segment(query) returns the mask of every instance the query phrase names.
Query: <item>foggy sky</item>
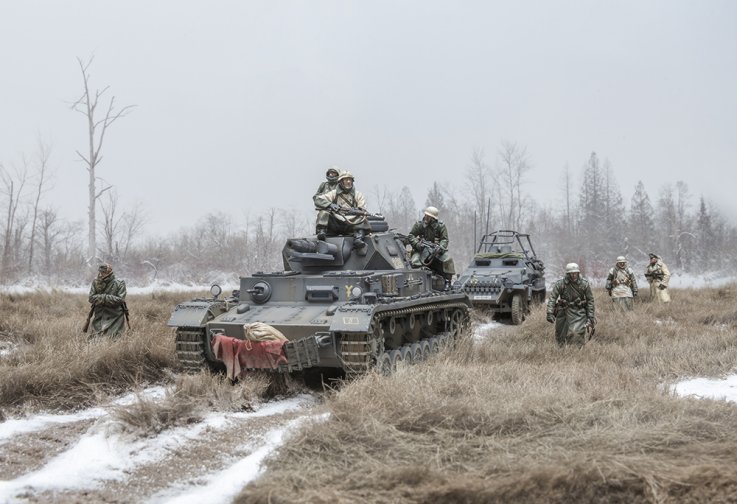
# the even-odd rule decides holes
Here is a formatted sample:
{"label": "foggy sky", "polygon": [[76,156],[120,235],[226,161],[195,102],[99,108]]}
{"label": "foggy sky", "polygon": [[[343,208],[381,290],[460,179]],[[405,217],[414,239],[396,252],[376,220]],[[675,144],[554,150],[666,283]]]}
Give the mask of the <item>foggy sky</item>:
{"label": "foggy sky", "polygon": [[68,107],[81,93],[81,74],[75,58],[94,56],[91,86],[109,86],[119,105],[137,105],[134,111],[109,129],[98,174],[117,188],[123,210],[139,204],[149,215],[147,233],[167,233],[189,225],[209,211],[225,211],[240,219],[269,207],[297,208],[313,216],[311,197],[329,164],[352,170],[371,210],[373,188],[409,186],[420,207],[433,180],[461,189],[474,147],[484,149],[491,165],[503,139],[526,146],[533,168],[525,189],[543,203],[554,204],[560,199],[560,176],[566,164],[576,176],[592,151],[610,162],[627,204],[637,181],[642,179],[654,203],[663,182],[685,180],[696,197],[703,192],[737,220],[735,188],[737,157],[737,3],[728,1],[537,2],[403,1],[125,1],[36,1],[4,2],[0,8],[0,163],[18,165],[22,154],[33,155],[38,134],[52,145],[51,167],[55,169],[54,191],[45,197],[66,219],[86,219],[87,173],[74,151],[86,149],[86,120]]}

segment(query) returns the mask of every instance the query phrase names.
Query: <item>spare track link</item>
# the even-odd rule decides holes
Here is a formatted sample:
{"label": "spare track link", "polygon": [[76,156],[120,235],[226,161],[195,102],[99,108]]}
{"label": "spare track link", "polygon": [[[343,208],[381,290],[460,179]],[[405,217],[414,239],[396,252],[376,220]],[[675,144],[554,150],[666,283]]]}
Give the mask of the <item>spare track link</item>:
{"label": "spare track link", "polygon": [[[341,339],[341,355],[346,371],[350,374],[362,374],[367,372],[371,369],[373,364],[372,359],[375,356],[372,350],[372,345],[373,333],[344,333]],[[383,318],[395,316],[401,316],[416,313],[426,312],[432,310],[443,310],[460,308],[468,311],[468,306],[463,302],[449,304],[441,303],[425,305],[421,305],[400,309],[384,311],[374,314],[372,320],[371,327],[377,327]],[[383,351],[382,347],[379,351],[379,354]]]}
{"label": "spare track link", "polygon": [[205,332],[204,328],[193,328],[181,327],[176,329],[176,336],[175,340],[177,357],[183,369],[189,373],[197,373],[207,368],[204,344],[205,336]]}

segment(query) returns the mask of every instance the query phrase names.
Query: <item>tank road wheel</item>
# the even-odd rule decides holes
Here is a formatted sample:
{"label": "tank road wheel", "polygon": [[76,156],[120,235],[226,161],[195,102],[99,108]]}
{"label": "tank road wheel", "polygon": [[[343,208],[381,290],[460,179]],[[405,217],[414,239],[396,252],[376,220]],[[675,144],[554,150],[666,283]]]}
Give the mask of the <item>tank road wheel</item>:
{"label": "tank road wheel", "polygon": [[401,351],[397,349],[389,351],[389,354],[392,366],[392,370],[396,370],[399,365],[403,362],[403,359]]}
{"label": "tank road wheel", "polygon": [[425,339],[420,342],[423,358],[424,359],[428,359],[432,353],[430,344],[429,340]]}
{"label": "tank road wheel", "polygon": [[433,337],[428,340],[427,339],[429,350],[429,354],[435,354],[439,353],[440,349],[439,342],[439,338],[435,337]]}
{"label": "tank road wheel", "polygon": [[382,376],[387,376],[391,375],[394,370],[395,366],[391,358],[390,353],[383,352],[378,358],[377,363],[377,369]]}
{"label": "tank road wheel", "polygon": [[457,338],[461,335],[463,328],[463,315],[462,310],[458,309],[451,312],[447,324],[447,328],[450,335],[453,339]]}
{"label": "tank road wheel", "polygon": [[520,325],[525,319],[525,312],[526,308],[523,302],[521,293],[516,293],[512,296],[511,305],[511,321],[513,325]]}
{"label": "tank road wheel", "polygon": [[418,343],[413,343],[410,347],[412,354],[412,362],[416,364],[422,361],[425,357],[421,343],[417,342]]}
{"label": "tank road wheel", "polygon": [[400,348],[401,358],[402,362],[409,364],[413,364],[414,362],[413,358],[413,354],[409,345],[406,345]]}

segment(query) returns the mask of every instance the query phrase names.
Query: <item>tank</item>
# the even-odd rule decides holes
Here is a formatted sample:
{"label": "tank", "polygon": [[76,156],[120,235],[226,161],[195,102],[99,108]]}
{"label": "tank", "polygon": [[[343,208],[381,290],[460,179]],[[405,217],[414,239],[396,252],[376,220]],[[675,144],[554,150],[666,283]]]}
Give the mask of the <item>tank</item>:
{"label": "tank", "polygon": [[509,318],[514,325],[521,324],[529,312],[530,303],[544,302],[546,295],[544,272],[544,263],[537,258],[529,235],[510,230],[499,230],[484,235],[481,239],[472,262],[458,278],[454,284],[454,288],[464,291],[468,294],[474,308]]}
{"label": "tank", "polygon": [[415,362],[425,358],[449,343],[469,326],[471,303],[466,293],[460,290],[443,290],[444,280],[425,268],[412,270],[401,236],[388,229],[383,219],[370,219],[372,232],[366,236],[364,248],[354,248],[353,236],[329,236],[322,241],[312,237],[288,239],[282,251],[284,271],[259,273],[240,278],[240,289],[221,299],[218,286],[213,287],[212,298],[194,300],[177,305],[167,324],[176,328],[176,353],[186,370],[198,371],[204,367],[221,368],[223,359],[213,347],[214,339],[230,338],[235,347],[251,348],[253,343],[245,340],[244,327],[259,322],[279,331],[286,339],[275,362],[255,364],[246,358],[245,369],[272,369],[279,372],[298,372],[309,369],[323,370],[327,368],[347,374],[365,373],[373,369],[389,374],[402,361]]}

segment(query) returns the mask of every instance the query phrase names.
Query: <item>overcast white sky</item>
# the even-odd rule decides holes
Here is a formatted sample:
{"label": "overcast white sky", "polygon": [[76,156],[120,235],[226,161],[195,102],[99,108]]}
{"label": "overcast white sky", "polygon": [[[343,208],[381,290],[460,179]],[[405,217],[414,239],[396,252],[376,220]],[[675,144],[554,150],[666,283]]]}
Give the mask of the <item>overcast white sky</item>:
{"label": "overcast white sky", "polygon": [[460,185],[474,147],[484,148],[491,162],[503,138],[526,146],[534,168],[527,190],[550,204],[559,198],[559,176],[567,163],[577,175],[592,150],[611,162],[627,202],[638,179],[643,180],[653,200],[664,181],[685,180],[695,194],[705,193],[737,220],[735,189],[737,156],[737,1],[519,1],[214,1],[49,1],[3,2],[0,8],[0,159],[6,166],[19,163],[22,153],[33,154],[38,133],[53,145],[52,164],[56,171],[55,192],[46,198],[68,219],[84,219],[86,212],[86,172],[74,151],[85,148],[86,122],[68,106],[81,92],[81,76],[75,58],[93,55],[92,86],[109,86],[120,105],[135,104],[137,109],[110,129],[99,174],[117,187],[123,207],[140,204],[149,214],[148,232],[174,231],[212,210],[229,210],[237,217],[269,207],[291,207],[311,213],[311,195],[331,163],[350,169],[370,202],[374,186],[411,187],[418,205],[422,205],[432,180]]}

